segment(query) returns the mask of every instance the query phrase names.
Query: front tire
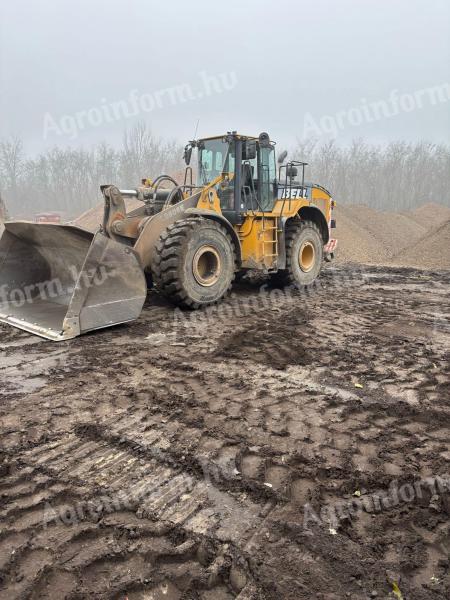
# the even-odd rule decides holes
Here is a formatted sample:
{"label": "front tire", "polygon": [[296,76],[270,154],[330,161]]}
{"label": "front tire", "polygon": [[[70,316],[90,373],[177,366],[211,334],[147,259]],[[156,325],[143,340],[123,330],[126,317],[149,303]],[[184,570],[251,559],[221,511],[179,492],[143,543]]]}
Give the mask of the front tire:
{"label": "front tire", "polygon": [[317,225],[311,221],[293,220],[287,224],[285,240],[286,244],[286,268],[277,272],[274,276],[274,282],[282,286],[293,285],[297,287],[303,287],[311,285],[317,278],[320,274],[323,262],[323,238]]}
{"label": "front tire", "polygon": [[176,304],[182,307],[195,309],[213,304],[219,301],[230,291],[236,268],[235,249],[230,235],[220,224],[212,220],[195,217],[177,221],[162,234],[157,245],[152,267],[153,279],[160,292]]}

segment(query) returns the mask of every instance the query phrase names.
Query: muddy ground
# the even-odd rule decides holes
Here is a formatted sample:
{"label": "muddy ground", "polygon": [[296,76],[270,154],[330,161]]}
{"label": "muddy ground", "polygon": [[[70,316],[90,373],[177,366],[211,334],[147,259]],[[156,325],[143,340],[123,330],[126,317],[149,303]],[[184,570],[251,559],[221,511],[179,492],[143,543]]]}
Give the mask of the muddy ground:
{"label": "muddy ground", "polygon": [[61,599],[166,600],[335,599],[400,598],[417,600],[450,598],[450,493],[445,485],[449,469],[450,373],[450,273],[349,266],[328,268],[317,287],[308,293],[260,289],[263,282],[238,284],[230,301],[209,314],[180,313],[152,292],[139,321],[55,345],[2,325],[0,363],[1,433],[0,536],[0,598]]}

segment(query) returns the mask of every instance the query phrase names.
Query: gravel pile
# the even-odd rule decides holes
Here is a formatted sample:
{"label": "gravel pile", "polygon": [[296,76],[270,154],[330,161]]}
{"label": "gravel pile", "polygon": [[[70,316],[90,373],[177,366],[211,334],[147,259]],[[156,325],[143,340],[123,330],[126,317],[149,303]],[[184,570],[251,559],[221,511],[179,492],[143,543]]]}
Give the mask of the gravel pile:
{"label": "gravel pile", "polygon": [[[431,269],[450,268],[450,241],[449,237],[450,225],[450,208],[436,204],[428,204],[412,211],[400,213],[377,211],[370,207],[362,205],[355,206],[338,204],[335,210],[337,226],[333,234],[338,240],[337,263],[358,262],[356,263],[408,266]],[[75,220],[74,224],[92,231],[96,231],[103,219],[103,203],[86,212]],[[132,199],[127,199],[127,209],[131,210],[141,205],[139,201]]]}
{"label": "gravel pile", "polygon": [[428,204],[412,211],[400,213],[378,211],[366,206],[338,205],[335,210],[337,225],[334,235],[338,240],[338,250],[336,254],[336,263],[356,262],[370,264],[391,264],[431,269],[450,268],[448,231],[450,216],[450,208],[436,204]]}
{"label": "gravel pile", "polygon": [[437,228],[428,232],[417,242],[413,246],[406,249],[394,258],[392,262],[396,265],[416,267],[428,269],[450,269],[450,220]]}
{"label": "gravel pile", "polygon": [[[104,204],[103,202],[98,205],[90,209],[72,221],[73,224],[93,232],[97,231],[97,230],[103,221],[104,208]],[[141,204],[143,203],[133,198],[127,198],[125,201],[127,212],[131,211],[143,205]]]}

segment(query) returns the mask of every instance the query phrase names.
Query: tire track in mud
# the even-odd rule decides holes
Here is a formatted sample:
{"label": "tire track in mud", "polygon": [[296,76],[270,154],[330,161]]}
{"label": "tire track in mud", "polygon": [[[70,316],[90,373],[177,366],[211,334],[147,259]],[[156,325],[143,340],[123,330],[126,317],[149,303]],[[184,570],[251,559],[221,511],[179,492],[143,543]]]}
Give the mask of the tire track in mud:
{"label": "tire track in mud", "polygon": [[[305,306],[297,310],[291,299],[249,314],[226,312],[226,319],[175,328],[171,307],[149,307],[138,324],[77,340],[69,346],[66,361],[46,374],[46,387],[29,394],[6,395],[1,413],[4,476],[0,485],[0,560],[3,576],[1,591],[11,598],[84,597],[144,599],[151,593],[157,598],[241,598],[312,598],[317,591],[366,599],[373,589],[387,594],[386,568],[402,573],[401,590],[415,598],[446,597],[449,583],[442,566],[449,548],[447,503],[435,511],[429,498],[377,514],[363,512],[341,523],[337,535],[331,535],[328,523],[304,529],[304,506],[307,502],[316,510],[362,491],[363,495],[388,488],[393,479],[410,483],[419,477],[444,473],[448,460],[448,342],[442,281],[412,279],[410,274],[372,270],[367,285],[354,284],[343,290],[326,286],[309,295]],[[240,310],[250,292],[245,286],[234,299]],[[53,512],[66,518],[42,521]]]}
{"label": "tire track in mud", "polygon": [[[42,593],[55,594],[53,579],[64,579],[63,574],[68,572],[73,585],[70,591],[84,597],[112,597],[115,590],[134,590],[137,598],[140,579],[144,590],[151,590],[157,573],[162,587],[171,584],[176,598],[179,590],[212,590],[223,588],[223,598],[236,596],[226,592],[232,562],[247,563],[236,550],[222,541],[234,536],[234,520],[229,517],[238,513],[242,523],[257,519],[259,509],[252,513],[242,503],[217,491],[208,494],[205,483],[154,458],[142,458],[146,455],[133,439],[131,449],[124,437],[117,448],[114,442],[118,433],[128,433],[130,423],[125,420],[90,440],[93,431],[84,430],[81,436],[73,435],[24,452],[20,461],[31,466],[21,469],[8,485],[0,487],[0,493],[7,502],[1,514],[2,522],[7,525],[0,539],[0,556],[4,556],[3,566],[3,582],[11,598],[20,597],[40,598]],[[221,519],[218,539],[212,539],[210,530],[215,529],[220,515]],[[110,572],[110,580],[106,582],[104,576],[99,581],[99,573]],[[246,577],[243,571],[239,580],[246,585]],[[68,593],[63,586],[58,593]]]}
{"label": "tire track in mud", "polygon": [[[129,416],[125,413],[106,420],[102,425],[80,425],[75,433],[23,452],[21,458],[29,477],[47,478],[44,494],[39,493],[37,484],[21,492],[31,494],[24,505],[13,490],[20,482],[12,482],[8,489],[0,489],[1,494],[10,500],[1,516],[3,520],[11,522],[13,534],[31,530],[52,529],[54,520],[60,526],[61,517],[67,528],[96,514],[95,505],[102,505],[99,517],[104,513],[110,521],[119,513],[127,510],[138,515],[141,530],[143,522],[158,523],[157,534],[182,527],[182,532],[188,531],[196,534],[191,545],[201,552],[203,536],[208,544],[212,529],[220,529],[217,534],[218,539],[231,541],[237,534],[236,518],[239,520],[239,537],[242,533],[242,522],[250,524],[258,519],[259,507],[249,507],[214,488],[209,493],[204,482],[184,472],[168,454],[163,432],[149,430],[149,423],[142,424],[146,413]],[[32,551],[14,552],[15,559],[10,566],[6,577],[12,597],[28,594],[31,589],[41,589],[40,580],[51,568],[51,556],[40,548]],[[232,556],[220,559],[219,550],[209,569],[204,567],[198,581],[194,577],[180,583],[184,589],[195,584],[194,589],[217,590],[224,597],[235,597],[225,590]],[[64,569],[88,568],[89,563],[66,564],[63,554]],[[239,586],[247,579],[243,571],[234,586],[239,592]],[[52,479],[58,481],[57,495],[49,484]],[[84,586],[83,579],[75,581],[77,589]],[[93,560],[99,561],[98,550],[96,545]],[[81,546],[93,543],[83,537]],[[36,561],[35,570],[28,567],[30,561]],[[131,514],[125,514],[126,522],[130,522]],[[239,567],[233,566],[233,571],[240,572]],[[96,594],[95,586],[88,593]],[[11,544],[10,535],[4,543]],[[25,570],[29,577],[21,577]],[[172,584],[175,595],[178,588]]]}

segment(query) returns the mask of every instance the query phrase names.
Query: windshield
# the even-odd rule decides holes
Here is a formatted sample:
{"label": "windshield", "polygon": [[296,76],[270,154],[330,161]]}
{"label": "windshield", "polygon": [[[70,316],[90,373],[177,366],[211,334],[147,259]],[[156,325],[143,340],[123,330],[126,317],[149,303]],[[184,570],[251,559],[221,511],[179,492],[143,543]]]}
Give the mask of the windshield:
{"label": "windshield", "polygon": [[222,140],[222,138],[207,140],[202,141],[199,147],[199,185],[206,185],[212,181],[224,172],[234,174],[235,166],[234,144]]}

